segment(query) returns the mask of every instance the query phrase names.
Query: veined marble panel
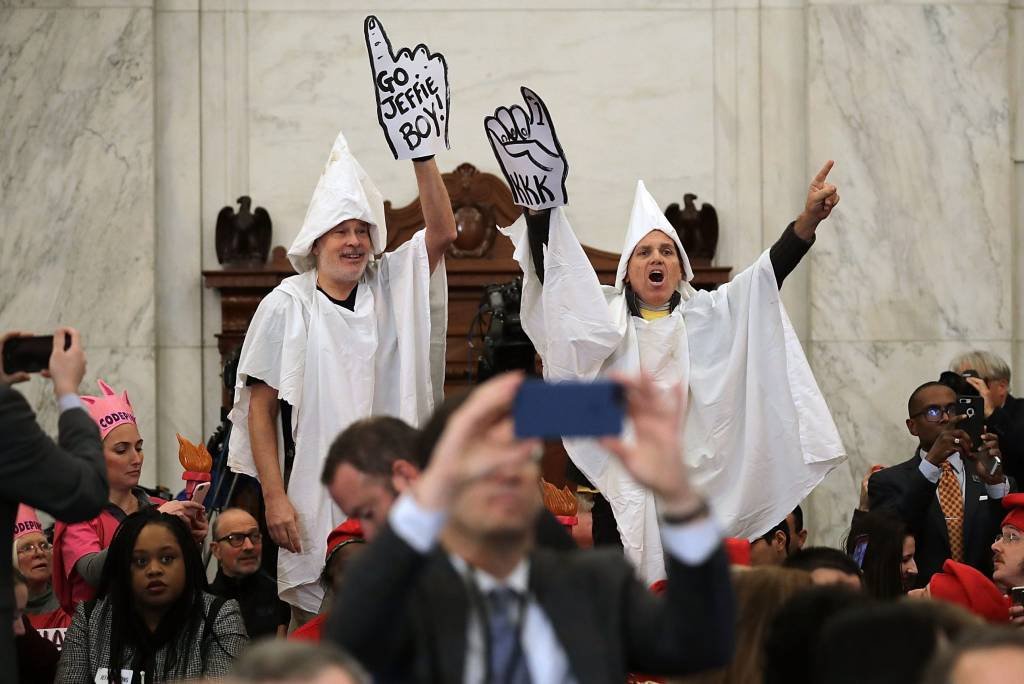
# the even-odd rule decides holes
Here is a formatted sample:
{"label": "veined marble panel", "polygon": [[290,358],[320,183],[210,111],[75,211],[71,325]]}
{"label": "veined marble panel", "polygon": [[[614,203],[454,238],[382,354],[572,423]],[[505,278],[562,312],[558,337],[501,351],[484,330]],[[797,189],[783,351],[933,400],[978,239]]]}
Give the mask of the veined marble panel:
{"label": "veined marble panel", "polygon": [[837,469],[809,498],[806,508],[814,530],[822,535],[816,542],[836,543],[847,530],[852,510],[856,507],[861,479],[873,464],[891,466],[913,456],[917,441],[906,430],[907,402],[914,389],[924,382],[936,379],[956,354],[974,348],[988,349],[1009,359],[1012,345],[1006,340],[972,340],[963,341],[920,342],[813,342],[805,347],[819,383],[838,427],[849,457],[848,465]]}
{"label": "veined marble panel", "polygon": [[[388,33],[395,47],[423,41],[447,56],[452,90],[451,150],[437,158],[443,172],[466,160],[486,171],[499,172],[482,129],[483,117],[498,106],[518,102],[520,84],[528,84],[546,99],[570,165],[570,217],[584,242],[604,249],[619,250],[637,178],[643,178],[661,205],[668,205],[690,190],[713,203],[714,161],[712,71],[700,66],[712,63],[712,12],[635,12],[611,14],[582,12],[397,12],[384,14]],[[287,245],[299,229],[313,188],[337,131],[343,127],[352,149],[386,196],[399,207],[417,195],[412,168],[391,158],[376,119],[371,77],[362,34],[363,12],[304,13],[252,13],[249,18],[250,187],[253,198],[270,209],[275,222],[275,243]]]}
{"label": "veined marble panel", "polygon": [[[4,327],[46,332],[60,323],[79,327],[88,350],[104,347],[127,347],[149,356],[154,343],[153,274],[153,56],[151,12],[144,10],[120,9],[65,11],[18,9],[0,11],[0,203],[3,246],[0,257],[0,323]],[[138,380],[151,384],[152,374]]]}
{"label": "veined marble panel", "polygon": [[808,103],[809,159],[830,158],[837,160],[833,178],[842,189],[842,203],[815,247],[812,272],[812,337],[816,340],[936,340],[956,338],[1009,339],[1011,335],[1011,266],[1009,115],[1007,73],[1008,29],[1006,8],[998,6],[870,6],[819,6],[808,9]]}
{"label": "veined marble panel", "polygon": [[175,491],[182,486],[181,477],[182,467],[178,458],[178,445],[175,434],[179,433],[194,443],[205,442],[209,435],[204,428],[203,418],[207,411],[219,416],[218,405],[208,407],[203,397],[202,366],[202,349],[198,347],[160,347],[158,351],[156,362],[159,399],[157,414],[157,427],[154,454],[159,454],[156,473],[160,482]]}

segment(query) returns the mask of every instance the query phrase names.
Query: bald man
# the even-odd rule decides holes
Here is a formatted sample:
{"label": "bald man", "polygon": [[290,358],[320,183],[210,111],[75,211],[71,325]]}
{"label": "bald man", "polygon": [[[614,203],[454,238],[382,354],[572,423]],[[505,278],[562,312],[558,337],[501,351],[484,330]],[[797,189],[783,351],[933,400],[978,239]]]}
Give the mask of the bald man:
{"label": "bald man", "polygon": [[262,538],[257,521],[247,512],[238,508],[228,508],[219,515],[214,524],[211,549],[219,564],[218,573],[210,587],[211,592],[229,599],[236,599],[240,605],[246,629],[251,640],[262,636],[285,635],[290,618],[290,608],[278,598],[277,581],[261,568]]}

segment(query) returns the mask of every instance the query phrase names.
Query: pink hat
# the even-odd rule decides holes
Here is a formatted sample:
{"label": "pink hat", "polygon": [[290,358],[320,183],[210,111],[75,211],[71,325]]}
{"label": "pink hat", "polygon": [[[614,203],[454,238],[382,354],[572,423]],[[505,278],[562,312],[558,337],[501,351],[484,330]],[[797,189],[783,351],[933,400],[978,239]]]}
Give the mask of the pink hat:
{"label": "pink hat", "polygon": [[137,421],[126,391],[119,396],[100,378],[98,384],[103,394],[99,397],[87,396],[80,396],[90,415],[99,427],[101,438],[105,438],[110,431],[120,425],[130,423],[135,424]]}
{"label": "pink hat", "polygon": [[17,513],[16,519],[13,530],[13,538],[15,541],[28,534],[35,532],[44,532],[36,514],[35,509],[24,504],[20,504]]}

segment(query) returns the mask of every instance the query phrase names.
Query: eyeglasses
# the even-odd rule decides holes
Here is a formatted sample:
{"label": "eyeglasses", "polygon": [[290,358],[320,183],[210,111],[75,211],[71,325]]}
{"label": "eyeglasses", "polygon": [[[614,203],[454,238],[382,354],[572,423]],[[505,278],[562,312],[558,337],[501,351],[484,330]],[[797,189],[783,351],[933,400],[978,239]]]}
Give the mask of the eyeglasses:
{"label": "eyeglasses", "polygon": [[949,404],[943,407],[936,405],[930,405],[921,411],[917,413],[910,415],[910,418],[915,418],[923,415],[928,422],[939,422],[944,414],[951,418],[958,415],[957,404]]}
{"label": "eyeglasses", "polygon": [[255,545],[261,542],[262,536],[259,531],[255,531],[248,534],[242,533],[232,533],[218,539],[213,540],[217,543],[227,541],[233,548],[239,548],[243,546],[246,539],[247,539],[254,545]]}
{"label": "eyeglasses", "polygon": [[1001,533],[996,536],[994,540],[994,544],[1001,541],[1005,544],[1012,544],[1020,542],[1022,540],[1021,536],[1014,532],[1009,533]]}
{"label": "eyeglasses", "polygon": [[53,546],[48,542],[44,541],[42,542],[29,544],[18,548],[17,551],[18,555],[25,555],[33,553],[37,550],[45,553],[51,550]]}

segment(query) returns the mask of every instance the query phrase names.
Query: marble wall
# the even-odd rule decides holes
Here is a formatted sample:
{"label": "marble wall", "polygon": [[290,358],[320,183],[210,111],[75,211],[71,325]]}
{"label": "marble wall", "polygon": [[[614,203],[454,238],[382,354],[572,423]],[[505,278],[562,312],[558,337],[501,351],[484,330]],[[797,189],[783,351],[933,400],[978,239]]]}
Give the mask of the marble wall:
{"label": "marble wall", "polygon": [[[497,0],[386,0],[371,8],[330,0],[0,0],[0,225],[3,229],[0,295],[0,328],[44,329],[65,320],[84,327],[90,351],[90,371],[130,389],[151,446],[146,481],[177,485],[176,431],[198,439],[219,423],[219,296],[201,286],[201,270],[217,268],[213,238],[216,211],[247,193],[274,217],[275,244],[288,244],[300,226],[313,185],[336,132],[343,126],[354,150],[387,197],[400,206],[417,194],[411,169],[391,159],[377,123],[361,29],[368,10],[381,16],[395,45],[425,41],[448,58],[452,85],[452,150],[437,157],[443,171],[467,160],[485,171],[498,171],[479,124],[489,109],[516,101],[521,82],[543,94],[553,113],[570,163],[571,218],[585,243],[616,251],[636,180],[643,177],[662,205],[692,191],[716,205],[723,230],[717,262],[739,269],[752,262],[801,208],[808,180],[825,159],[834,158],[843,201],[803,265],[786,281],[783,296],[852,456],[807,503],[807,520],[816,541],[833,543],[842,535],[860,476],[870,464],[902,461],[914,447],[901,425],[906,395],[920,381],[934,376],[953,353],[977,344],[1008,355],[1023,374],[1024,224],[1024,88],[1024,0],[890,0],[523,0],[512,10]],[[54,412],[38,381],[29,391],[48,421]]]}
{"label": "marble wall", "polygon": [[[79,328],[88,351],[88,372],[82,389],[96,394],[95,377],[102,377],[118,390],[127,388],[149,446],[156,446],[154,274],[155,241],[154,230],[153,26],[150,10],[131,7],[84,8],[42,3],[0,3],[0,254],[0,328],[46,333],[61,323]],[[37,379],[21,386],[38,410],[45,426],[56,428],[56,408],[44,381]],[[154,480],[156,459],[147,460],[143,477]]]}

